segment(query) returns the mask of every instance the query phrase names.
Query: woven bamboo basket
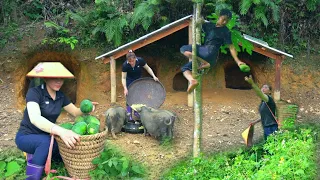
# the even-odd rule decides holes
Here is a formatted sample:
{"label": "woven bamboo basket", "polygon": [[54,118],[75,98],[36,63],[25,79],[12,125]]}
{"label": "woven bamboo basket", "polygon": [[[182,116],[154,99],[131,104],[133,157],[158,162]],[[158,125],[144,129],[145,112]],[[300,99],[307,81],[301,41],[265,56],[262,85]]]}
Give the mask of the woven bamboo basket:
{"label": "woven bamboo basket", "polygon": [[92,165],[92,160],[100,155],[104,148],[106,140],[107,132],[108,131],[104,131],[97,134],[91,135],[84,135],[80,137],[80,143],[76,144],[75,148],[71,149],[68,148],[63,141],[59,136],[54,136],[58,144],[60,153],[66,168],[69,174],[73,178],[82,179],[86,179],[90,177],[89,174],[90,171],[96,168],[96,165]]}

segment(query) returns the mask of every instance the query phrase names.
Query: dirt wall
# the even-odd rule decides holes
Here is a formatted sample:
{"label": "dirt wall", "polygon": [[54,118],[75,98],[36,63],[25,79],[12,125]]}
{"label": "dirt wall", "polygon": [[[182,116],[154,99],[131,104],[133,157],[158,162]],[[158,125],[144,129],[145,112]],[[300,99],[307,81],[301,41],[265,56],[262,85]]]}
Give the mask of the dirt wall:
{"label": "dirt wall", "polygon": [[[102,64],[102,60],[95,60],[93,59],[101,53],[94,49],[83,49],[80,51],[58,51],[46,50],[42,48],[38,51],[34,47],[31,49],[22,49],[18,51],[2,53],[0,57],[2,60],[0,65],[1,73],[7,73],[14,78],[14,81],[19,82],[15,84],[16,103],[18,108],[23,110],[25,103],[24,99],[28,86],[28,81],[25,76],[38,62],[45,61],[61,61],[77,78],[64,89],[77,105],[83,99],[87,98],[108,104],[110,101],[110,64]],[[282,99],[299,103],[303,101],[303,94],[315,96],[315,101],[320,93],[319,89],[320,85],[320,74],[315,67],[310,66],[310,61],[316,62],[317,56],[309,57],[307,62],[302,55],[294,60],[287,58],[282,66],[281,73],[281,95]],[[178,52],[173,51],[178,47],[169,49],[171,54],[162,56],[158,54],[153,56],[148,47],[136,51],[137,56],[143,57],[156,74],[166,89],[167,92],[184,91],[187,86],[187,83],[182,76],[180,68],[188,60]],[[230,55],[223,55],[221,54],[216,65],[209,72],[203,76],[203,90],[217,89],[226,89],[228,84],[243,81],[243,76],[250,74],[242,74],[240,78],[234,72],[237,68]],[[255,53],[251,56],[241,52],[238,56],[252,68],[251,73],[258,85],[267,84],[274,85],[275,74],[275,66],[272,60],[268,60],[263,56]],[[122,63],[126,60],[122,57],[116,61],[117,63],[117,95],[118,101],[124,101],[123,90],[121,83],[121,73]],[[229,74],[233,74],[231,78],[226,78]],[[148,75],[145,71],[143,75]]]}

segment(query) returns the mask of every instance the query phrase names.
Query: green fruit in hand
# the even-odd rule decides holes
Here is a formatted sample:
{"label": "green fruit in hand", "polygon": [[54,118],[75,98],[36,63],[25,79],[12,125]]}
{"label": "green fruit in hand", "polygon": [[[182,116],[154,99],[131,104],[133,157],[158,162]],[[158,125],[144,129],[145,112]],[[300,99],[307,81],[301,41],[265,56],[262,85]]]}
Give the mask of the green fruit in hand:
{"label": "green fruit in hand", "polygon": [[99,125],[100,127],[100,123],[99,118],[98,120],[95,116],[89,115],[87,117],[86,115],[85,122],[88,124],[93,123]]}
{"label": "green fruit in hand", "polygon": [[82,116],[77,116],[75,119],[75,124],[79,122],[84,122],[85,120],[86,119]]}
{"label": "green fruit in hand", "polygon": [[84,113],[86,114],[91,112],[93,109],[93,105],[91,101],[87,99],[83,100],[80,104],[80,110]]}
{"label": "green fruit in hand", "polygon": [[85,135],[87,130],[87,124],[84,122],[79,122],[73,125],[75,126],[72,127],[72,131],[80,135]]}
{"label": "green fruit in hand", "polygon": [[74,125],[68,122],[66,123],[62,123],[60,126],[66,129],[67,129],[71,130],[73,126]]}
{"label": "green fruit in hand", "polygon": [[250,72],[250,67],[249,66],[245,64],[241,64],[240,67],[239,67],[242,72]]}
{"label": "green fruit in hand", "polygon": [[87,133],[88,135],[92,135],[98,133],[99,133],[99,127],[101,127],[97,124],[93,123],[89,123],[87,126]]}

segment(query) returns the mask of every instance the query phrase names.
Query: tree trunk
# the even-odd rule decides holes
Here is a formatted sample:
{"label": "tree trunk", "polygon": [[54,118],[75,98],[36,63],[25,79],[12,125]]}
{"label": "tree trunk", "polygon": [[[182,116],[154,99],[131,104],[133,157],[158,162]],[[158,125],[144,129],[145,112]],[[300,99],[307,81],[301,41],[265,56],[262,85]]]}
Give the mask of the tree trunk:
{"label": "tree trunk", "polygon": [[200,44],[201,43],[201,39],[200,32],[201,32],[200,27],[197,22],[198,22],[201,15],[201,9],[202,3],[196,3],[194,4],[193,25],[193,33],[192,54],[192,74],[194,78],[196,78],[199,84],[196,88],[194,92],[194,134],[193,153],[193,157],[199,157],[201,152],[201,147],[202,127],[202,76],[198,74],[198,60],[196,55],[197,53],[196,44]]}

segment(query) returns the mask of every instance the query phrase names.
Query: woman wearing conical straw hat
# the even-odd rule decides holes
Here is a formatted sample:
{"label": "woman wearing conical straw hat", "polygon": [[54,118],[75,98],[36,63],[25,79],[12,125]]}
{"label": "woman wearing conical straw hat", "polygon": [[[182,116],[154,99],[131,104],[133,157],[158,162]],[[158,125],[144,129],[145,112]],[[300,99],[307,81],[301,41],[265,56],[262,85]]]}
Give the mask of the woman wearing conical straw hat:
{"label": "woman wearing conical straw hat", "polygon": [[[62,108],[72,115],[77,116],[83,114],[60,90],[64,82],[64,78],[74,78],[74,75],[67,70],[60,62],[41,62],[27,74],[27,77],[43,78],[45,83],[29,89],[26,95],[26,108],[24,111],[24,115],[17,133],[15,141],[18,148],[27,153],[27,165],[26,170],[27,180],[38,180],[41,178],[48,154],[50,142],[50,134],[59,136],[69,148],[74,148],[76,143],[80,141],[79,135],[70,130],[61,127],[55,124],[57,119],[61,112]],[[57,143],[55,141],[53,145],[52,156],[53,160],[61,160],[61,156],[60,156]]]}

